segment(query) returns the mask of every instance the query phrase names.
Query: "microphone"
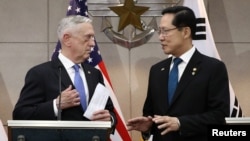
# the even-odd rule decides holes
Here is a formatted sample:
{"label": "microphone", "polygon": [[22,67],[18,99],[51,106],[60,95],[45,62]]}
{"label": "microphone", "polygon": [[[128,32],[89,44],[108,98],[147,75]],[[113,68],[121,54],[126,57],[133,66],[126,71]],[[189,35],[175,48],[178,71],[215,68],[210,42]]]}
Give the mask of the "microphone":
{"label": "microphone", "polygon": [[96,135],[92,137],[92,141],[100,141],[100,137]]}
{"label": "microphone", "polygon": [[17,137],[17,141],[25,141],[25,136],[23,135],[18,135]]}
{"label": "microphone", "polygon": [[61,104],[61,70],[63,66],[61,65],[58,66],[59,76],[59,95],[58,108],[58,113],[57,120],[59,120],[60,122],[61,118],[61,111],[62,113]]}

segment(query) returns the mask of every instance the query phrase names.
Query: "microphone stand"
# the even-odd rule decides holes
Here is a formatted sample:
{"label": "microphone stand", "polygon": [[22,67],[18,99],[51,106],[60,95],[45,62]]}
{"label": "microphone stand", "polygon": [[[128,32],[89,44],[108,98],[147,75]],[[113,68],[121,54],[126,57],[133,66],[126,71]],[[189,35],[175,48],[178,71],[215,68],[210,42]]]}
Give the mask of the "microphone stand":
{"label": "microphone stand", "polygon": [[62,113],[61,104],[61,66],[59,66],[59,96],[58,109],[58,115],[57,120],[59,120],[60,122],[61,118],[61,111]]}

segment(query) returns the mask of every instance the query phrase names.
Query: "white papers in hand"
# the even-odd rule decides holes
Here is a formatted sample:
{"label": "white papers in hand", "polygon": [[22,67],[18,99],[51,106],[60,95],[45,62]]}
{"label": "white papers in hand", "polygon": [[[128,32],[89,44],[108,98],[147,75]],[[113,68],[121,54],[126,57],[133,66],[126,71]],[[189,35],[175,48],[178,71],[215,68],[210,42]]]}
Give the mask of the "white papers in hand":
{"label": "white papers in hand", "polygon": [[109,89],[108,89],[104,86],[102,84],[98,83],[98,85],[97,85],[93,95],[89,104],[83,116],[84,116],[89,119],[91,119],[92,116],[95,111],[101,110],[105,108],[107,101],[110,95],[110,93]]}

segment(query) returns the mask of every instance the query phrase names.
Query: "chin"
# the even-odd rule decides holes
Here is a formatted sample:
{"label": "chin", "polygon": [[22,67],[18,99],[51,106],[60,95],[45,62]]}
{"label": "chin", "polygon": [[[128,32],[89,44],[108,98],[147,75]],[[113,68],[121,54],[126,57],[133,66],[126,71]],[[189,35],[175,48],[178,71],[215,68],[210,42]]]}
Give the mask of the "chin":
{"label": "chin", "polygon": [[91,55],[86,55],[82,58],[85,60],[87,60],[90,56]]}
{"label": "chin", "polygon": [[171,54],[171,51],[166,48],[163,48],[163,52],[166,54]]}

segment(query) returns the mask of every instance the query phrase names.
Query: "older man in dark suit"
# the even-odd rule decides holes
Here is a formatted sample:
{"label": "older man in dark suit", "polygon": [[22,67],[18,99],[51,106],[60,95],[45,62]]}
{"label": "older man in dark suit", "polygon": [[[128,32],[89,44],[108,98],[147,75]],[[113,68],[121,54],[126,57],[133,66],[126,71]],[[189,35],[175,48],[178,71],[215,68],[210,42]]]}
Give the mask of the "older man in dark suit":
{"label": "older man in dark suit", "polygon": [[[56,120],[61,109],[61,120],[87,120],[110,121],[115,125],[116,121],[113,104],[110,98],[108,100],[105,109],[94,112],[94,116],[89,119],[83,116],[85,109],[92,97],[97,84],[103,84],[103,78],[101,72],[97,69],[83,62],[90,57],[91,48],[95,45],[94,36],[94,30],[90,18],[79,16],[68,16],[70,17],[63,18],[59,24],[58,29],[58,36],[62,48],[57,59],[35,66],[27,72],[25,79],[25,83],[23,87],[19,98],[15,106],[13,113],[13,120]],[[77,79],[74,77],[76,72],[73,66],[78,66],[80,76],[82,79],[81,81],[86,89],[78,90],[77,91],[74,80]],[[59,104],[60,86],[61,88],[61,100]],[[80,91],[83,91],[84,101],[82,99]],[[60,77],[62,82],[59,84]],[[81,106],[85,104],[85,108]],[[99,96],[102,97],[101,93]]]}
{"label": "older man in dark suit", "polygon": [[[141,131],[144,138],[147,139],[152,133],[154,141],[207,141],[207,126],[215,124],[225,124],[225,117],[229,116],[230,111],[229,88],[229,83],[227,71],[224,63],[219,60],[204,55],[199,52],[192,43],[192,40],[195,35],[196,21],[194,13],[190,8],[182,6],[176,6],[174,7],[170,7],[163,10],[159,28],[159,37],[164,53],[170,55],[170,57],[152,66],[150,70],[147,95],[143,109],[143,117],[138,117],[130,119],[127,124],[129,131],[134,130]],[[178,61],[178,65],[174,64]],[[175,76],[176,80],[172,77]],[[173,83],[177,83],[177,86]]]}

